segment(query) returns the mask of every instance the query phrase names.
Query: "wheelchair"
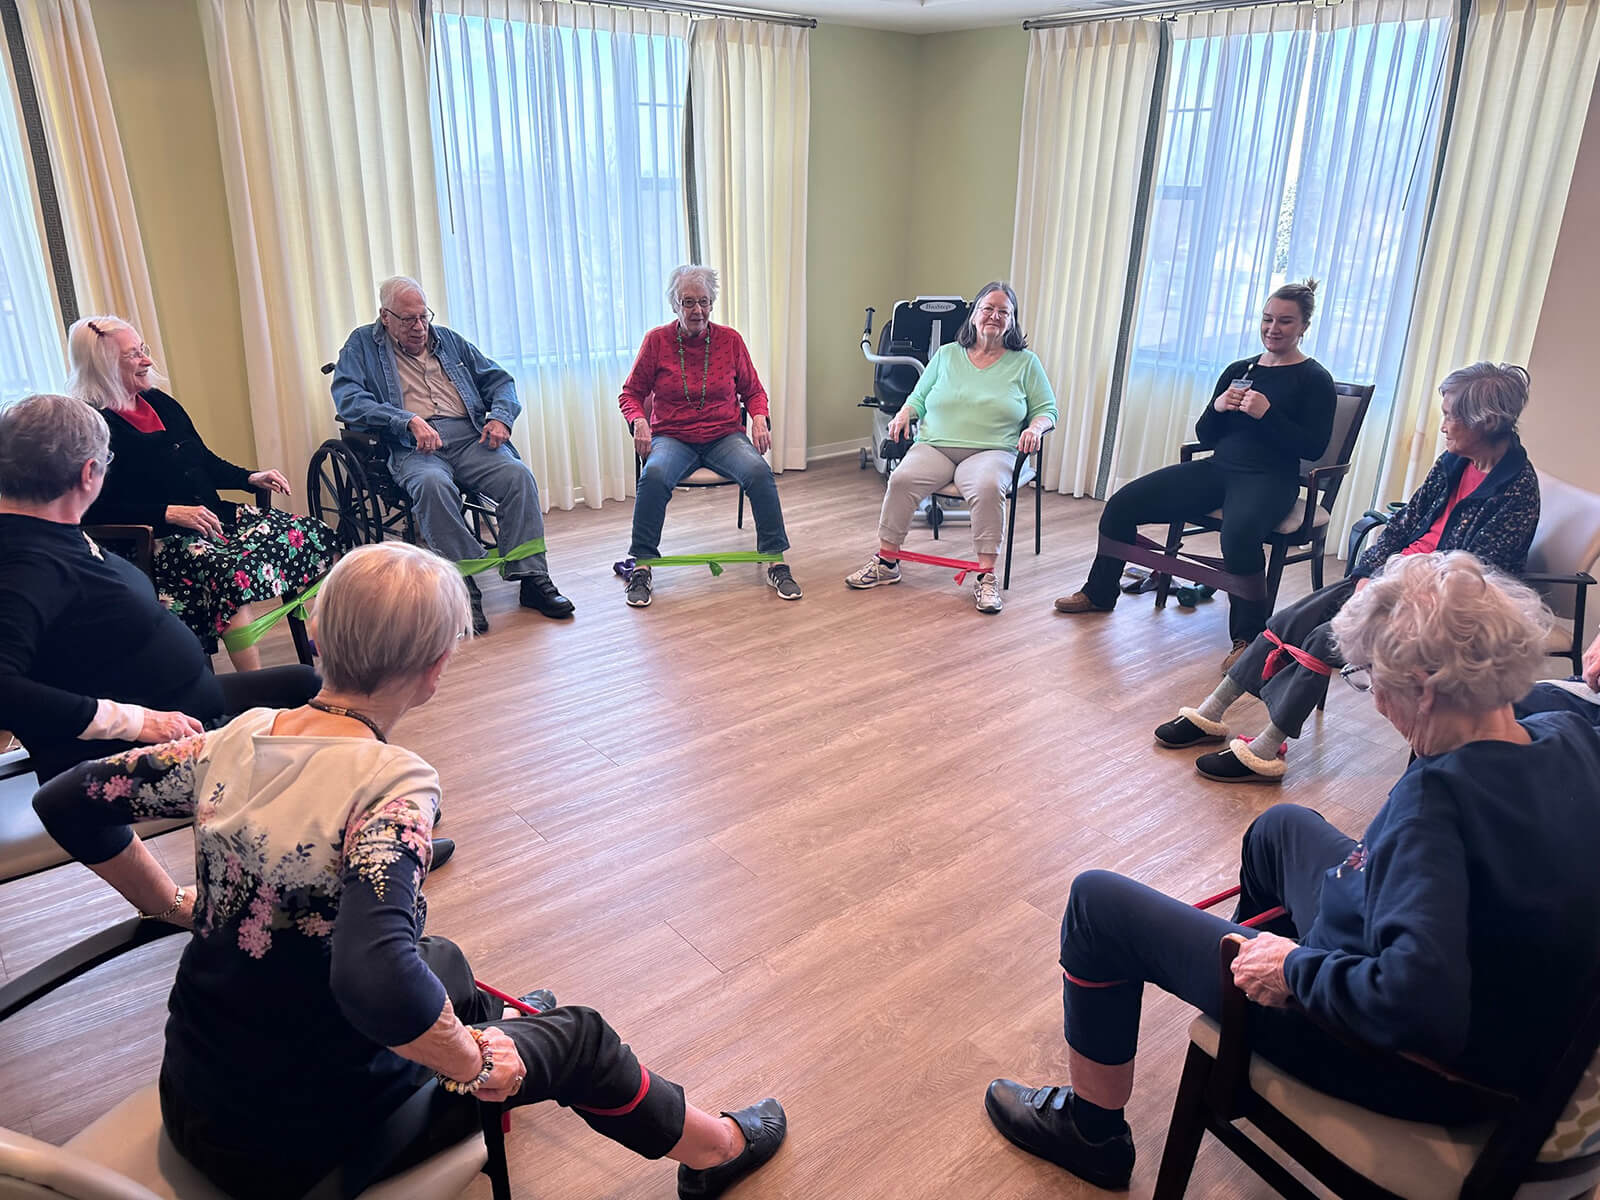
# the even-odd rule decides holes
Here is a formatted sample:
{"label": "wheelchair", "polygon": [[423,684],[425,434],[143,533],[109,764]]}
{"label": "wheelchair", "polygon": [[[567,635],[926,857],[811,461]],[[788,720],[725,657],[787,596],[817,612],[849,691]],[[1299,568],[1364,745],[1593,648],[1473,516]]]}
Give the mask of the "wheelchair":
{"label": "wheelchair", "polygon": [[[389,472],[389,455],[378,434],[345,426],[342,422],[339,435],[324,442],[311,456],[307,477],[306,494],[310,514],[334,530],[340,552],[395,537],[410,543],[419,543],[419,534],[410,496]],[[499,539],[494,500],[480,493],[463,493],[463,516],[474,535],[487,548],[498,549]],[[330,376],[335,364],[324,363],[320,373]]]}

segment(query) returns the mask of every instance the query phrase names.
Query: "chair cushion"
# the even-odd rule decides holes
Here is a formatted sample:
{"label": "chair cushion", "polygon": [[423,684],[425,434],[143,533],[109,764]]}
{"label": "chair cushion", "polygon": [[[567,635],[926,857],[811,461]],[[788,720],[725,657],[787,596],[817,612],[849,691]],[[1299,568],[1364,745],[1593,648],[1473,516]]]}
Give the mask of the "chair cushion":
{"label": "chair cushion", "polygon": [[697,467],[678,481],[679,488],[719,488],[727,483],[734,483],[731,479],[707,467]]}
{"label": "chair cushion", "polygon": [[68,1147],[59,1147],[8,1129],[0,1129],[0,1195],[7,1197],[72,1197],[96,1200],[160,1200],[154,1193],[101,1164],[78,1156]]}
{"label": "chair cushion", "polygon": [[[128,1177],[162,1200],[227,1200],[226,1196],[177,1153],[162,1127],[157,1085],[153,1083],[130,1096],[69,1141],[65,1149]],[[481,1132],[395,1176],[378,1183],[361,1194],[361,1200],[420,1200],[455,1196],[466,1189],[480,1171],[487,1157]]]}
{"label": "chair cushion", "polygon": [[[1275,528],[1274,532],[1285,535],[1289,535],[1299,530],[1304,517],[1304,496],[1298,497],[1289,513]],[[1313,520],[1313,529],[1321,529],[1329,523],[1330,513],[1319,506],[1315,509]],[[1219,509],[1207,514],[1206,520],[1220,526],[1223,512]]]}

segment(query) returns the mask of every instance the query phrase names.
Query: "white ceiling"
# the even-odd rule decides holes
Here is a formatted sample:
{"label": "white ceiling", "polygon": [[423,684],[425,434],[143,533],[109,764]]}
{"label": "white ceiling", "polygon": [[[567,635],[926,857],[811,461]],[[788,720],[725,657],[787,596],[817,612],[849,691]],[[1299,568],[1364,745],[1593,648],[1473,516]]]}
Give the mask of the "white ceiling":
{"label": "white ceiling", "polygon": [[1022,19],[1067,11],[1099,8],[1127,0],[795,0],[792,4],[777,0],[744,0],[750,7],[777,9],[814,17],[824,22],[914,33],[931,33],[1020,23]]}

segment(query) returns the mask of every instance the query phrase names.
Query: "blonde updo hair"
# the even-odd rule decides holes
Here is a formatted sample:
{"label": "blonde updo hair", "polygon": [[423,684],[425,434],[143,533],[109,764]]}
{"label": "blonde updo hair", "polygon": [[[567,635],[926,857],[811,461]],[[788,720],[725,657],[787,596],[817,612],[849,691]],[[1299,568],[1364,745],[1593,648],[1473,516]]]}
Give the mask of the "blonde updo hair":
{"label": "blonde updo hair", "polygon": [[1289,300],[1297,304],[1300,309],[1304,323],[1309,325],[1315,309],[1316,292],[1319,281],[1309,277],[1302,282],[1287,282],[1272,292],[1268,300],[1280,299]]}
{"label": "blonde updo hair", "polygon": [[1487,713],[1522,698],[1542,674],[1546,638],[1552,626],[1552,616],[1531,588],[1489,567],[1465,550],[1392,557],[1384,570],[1348,602],[1331,624],[1344,661],[1370,666],[1374,685],[1390,695],[1420,697],[1431,682],[1436,705],[1467,713]]}
{"label": "blonde updo hair", "polygon": [[318,592],[315,607],[316,637],[324,680],[336,691],[370,695],[389,683],[422,675],[470,629],[470,611],[466,584],[454,564],[424,549],[405,543],[389,541],[352,550],[335,566]]}

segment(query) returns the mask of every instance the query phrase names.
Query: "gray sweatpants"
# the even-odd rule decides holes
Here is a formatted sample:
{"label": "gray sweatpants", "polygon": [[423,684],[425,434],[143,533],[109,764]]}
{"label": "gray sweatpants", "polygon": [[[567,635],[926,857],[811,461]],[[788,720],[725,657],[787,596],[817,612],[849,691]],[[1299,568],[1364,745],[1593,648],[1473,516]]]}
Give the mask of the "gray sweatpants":
{"label": "gray sweatpants", "polygon": [[919,503],[934,491],[953,481],[969,505],[975,554],[997,555],[1005,525],[1005,494],[1009,488],[1016,461],[1016,451],[942,446],[915,442],[890,476],[880,516],[879,537],[884,544],[896,547],[902,546]]}

